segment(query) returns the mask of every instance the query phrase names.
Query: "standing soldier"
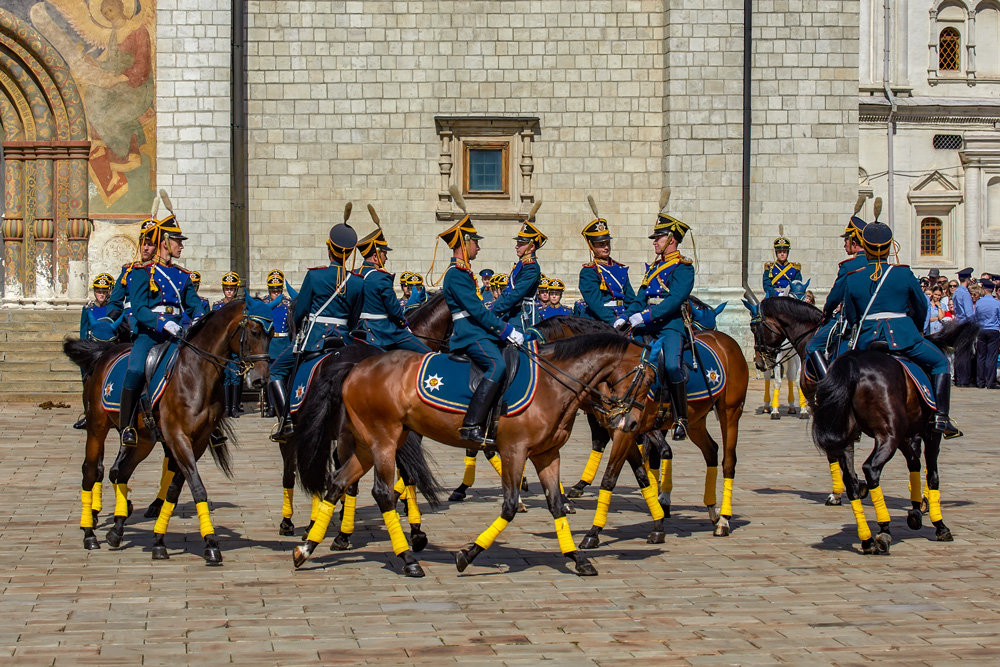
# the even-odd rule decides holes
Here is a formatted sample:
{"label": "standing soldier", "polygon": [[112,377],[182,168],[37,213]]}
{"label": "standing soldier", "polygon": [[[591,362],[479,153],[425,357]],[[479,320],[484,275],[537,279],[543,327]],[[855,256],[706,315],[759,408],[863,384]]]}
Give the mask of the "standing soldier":
{"label": "standing soldier", "polygon": [[184,312],[193,318],[205,315],[201,302],[192,285],[189,272],[173,265],[173,260],[181,256],[185,239],[172,213],[167,218],[157,221],[148,233],[157,249],[155,258],[150,264],[132,268],[126,272],[126,288],[131,300],[133,316],[132,330],[135,337],[130,353],[121,397],[120,416],[121,441],[123,446],[134,446],[138,443],[135,422],[136,411],[145,381],[144,371],[146,358],[152,346],[182,335],[181,319]]}
{"label": "standing soldier", "polygon": [[515,238],[515,252],[519,259],[513,266],[507,278],[507,287],[495,300],[492,305],[493,314],[505,321],[514,321],[523,329],[533,326],[537,320],[535,296],[541,279],[541,272],[534,253],[544,244],[547,238],[534,224],[534,217],[542,202],[537,200]]}
{"label": "standing soldier", "polygon": [[[279,270],[275,269],[269,272],[266,279],[266,284],[268,291],[268,297],[265,302],[271,306],[274,332],[269,345],[268,353],[271,365],[290,345],[291,298],[284,294],[285,282],[283,273]],[[270,392],[264,391],[264,398],[266,405],[264,416],[270,418],[275,416],[274,407],[270,400]]]}
{"label": "standing soldier", "polygon": [[561,298],[565,289],[565,283],[558,279],[550,279],[548,289],[549,297],[549,305],[542,313],[542,319],[546,319],[562,315],[571,315],[573,310],[561,305]]}
{"label": "standing soldier", "polygon": [[628,266],[611,258],[611,244],[612,238],[607,221],[599,216],[593,197],[588,194],[588,201],[596,217],[581,232],[587,242],[592,258],[591,262],[583,265],[579,275],[579,288],[584,304],[583,315],[612,324],[623,314],[627,305],[634,299],[635,295],[628,276]]}
{"label": "standing soldier", "polygon": [[200,293],[199,293],[201,281],[201,276],[199,272],[195,271],[191,271],[191,281],[195,291],[198,295],[204,309],[207,313],[209,310],[209,302],[207,298],[201,297]]}
{"label": "standing soldier", "polygon": [[[241,405],[242,379],[238,372],[236,355],[230,354],[232,360],[226,365],[223,377],[224,401],[224,415],[237,419],[242,413]],[[221,283],[223,298],[212,305],[212,311],[218,310],[235,299],[236,294],[241,282],[239,275],[235,272],[229,271],[222,278]]]}
{"label": "standing soldier", "polygon": [[478,274],[481,281],[480,290],[484,304],[488,307],[495,300],[496,296],[491,288],[492,286],[492,279],[495,273],[492,269],[482,269]]}
{"label": "standing soldier", "polygon": [[408,282],[411,292],[404,307],[404,311],[408,313],[423,304],[427,299],[427,293],[424,285],[424,281],[421,275],[412,271],[408,278]]}
{"label": "standing soldier", "polygon": [[348,223],[352,206],[350,202],[345,207],[344,222],[333,226],[326,242],[329,260],[329,265],[310,268],[307,272],[296,299],[293,318],[297,332],[296,344],[280,355],[271,366],[271,400],[279,419],[278,429],[270,438],[277,442],[285,442],[293,433],[293,426],[289,417],[286,385],[296,365],[296,354],[322,351],[325,338],[338,338],[347,343],[350,339],[349,333],[357,323],[363,296],[362,279],[347,269],[345,264],[357,245],[357,233]]}
{"label": "standing soldier", "polygon": [[787,294],[792,281],[802,281],[801,266],[797,263],[787,261],[790,249],[790,241],[783,234],[783,227],[779,225],[779,237],[774,240],[773,245],[776,261],[765,263],[762,281],[766,297],[776,296],[780,293]]}
{"label": "standing soldier", "polygon": [[666,205],[669,199],[669,189],[661,197],[661,208],[651,237],[657,258],[648,267],[640,287],[632,302],[614,324],[615,328],[622,328],[626,321],[640,334],[654,338],[650,353],[652,359],[658,360],[660,371],[660,403],[669,398],[675,421],[673,440],[684,440],[688,431],[686,389],[687,371],[682,358],[685,330],[681,308],[693,289],[694,271],[691,260],[680,255],[678,248],[690,226],[666,213]]}
{"label": "standing soldier", "polygon": [[388,244],[373,206],[369,203],[368,208],[377,228],[358,242],[357,249],[365,260],[358,273],[363,278],[363,304],[360,316],[360,325],[368,334],[368,342],[385,350],[402,349],[428,354],[431,350],[409,330],[405,314],[396,297],[393,288],[393,275],[386,270],[387,253],[392,250]]}

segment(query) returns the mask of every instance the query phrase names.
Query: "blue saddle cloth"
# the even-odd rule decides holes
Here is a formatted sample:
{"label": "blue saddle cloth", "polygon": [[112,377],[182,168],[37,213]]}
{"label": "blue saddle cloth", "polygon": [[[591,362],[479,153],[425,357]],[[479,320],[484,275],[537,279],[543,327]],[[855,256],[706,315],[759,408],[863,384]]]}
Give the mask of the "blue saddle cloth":
{"label": "blue saddle cloth", "polygon": [[293,414],[297,412],[303,403],[308,391],[319,363],[333,353],[326,353],[300,363],[295,375],[290,396],[289,411]]}
{"label": "blue saddle cloth", "polygon": [[[927,406],[932,410],[936,410],[936,402],[933,390],[926,372],[914,362],[904,357],[889,355],[902,365],[903,369],[915,386]],[[815,371],[811,358],[805,363],[805,375],[810,381],[817,382],[818,376]],[[841,346],[841,355],[847,348],[847,342]]]}
{"label": "blue saddle cloth", "polygon": [[[102,388],[102,406],[106,411],[119,412],[120,408],[121,394],[128,363],[128,350],[112,362],[104,378]],[[146,392],[149,398],[151,408],[155,406],[162,395],[169,378],[178,347],[178,343],[174,342],[169,345],[156,369],[146,385]]]}
{"label": "blue saddle cloth", "polygon": [[[718,396],[725,388],[727,377],[725,369],[720,359],[714,350],[702,341],[696,340],[699,356],[700,364],[698,368],[694,368],[693,357],[691,349],[684,349],[683,354],[683,362],[688,368],[688,379],[686,385],[687,398],[689,401]],[[658,378],[651,387],[649,394],[650,399],[654,399],[658,395],[659,385]]]}
{"label": "blue saddle cloth", "polygon": [[[435,408],[454,413],[464,413],[467,409],[472,396],[469,386],[470,370],[471,362],[454,360],[446,353],[432,353],[424,356],[416,377],[416,386],[418,394],[423,402]],[[537,364],[522,351],[516,374],[504,394],[503,401],[508,407],[503,416],[512,417],[522,412],[532,403],[537,387]],[[533,353],[537,355],[537,342],[533,341],[528,344]]]}

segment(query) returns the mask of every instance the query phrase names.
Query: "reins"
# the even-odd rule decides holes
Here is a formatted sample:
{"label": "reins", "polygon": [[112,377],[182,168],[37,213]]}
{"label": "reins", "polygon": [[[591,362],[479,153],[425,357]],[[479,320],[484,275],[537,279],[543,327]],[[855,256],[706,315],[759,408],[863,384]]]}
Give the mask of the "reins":
{"label": "reins", "polygon": [[[247,325],[251,319],[244,305],[242,318],[238,326],[241,335],[240,342],[240,352],[236,361],[240,362],[240,367],[237,372],[241,377],[245,377],[252,369],[255,363],[262,361],[269,361],[269,354],[246,354],[247,340]],[[184,337],[177,340],[180,345],[189,348],[196,356],[213,364],[223,371],[233,360],[228,356],[218,355],[198,347]],[[229,337],[230,341],[236,332],[234,331]]]}

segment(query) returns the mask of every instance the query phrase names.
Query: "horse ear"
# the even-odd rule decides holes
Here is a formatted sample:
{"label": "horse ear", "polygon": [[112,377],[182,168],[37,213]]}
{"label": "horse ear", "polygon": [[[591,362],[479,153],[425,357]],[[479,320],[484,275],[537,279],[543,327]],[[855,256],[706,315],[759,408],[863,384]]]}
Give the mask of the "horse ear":
{"label": "horse ear", "polygon": [[803,286],[803,290],[807,289],[809,286],[811,282],[811,279],[809,279]]}
{"label": "horse ear", "polygon": [[726,306],[727,306],[728,302],[722,302],[721,304],[714,309],[715,314],[718,315],[722,313]]}

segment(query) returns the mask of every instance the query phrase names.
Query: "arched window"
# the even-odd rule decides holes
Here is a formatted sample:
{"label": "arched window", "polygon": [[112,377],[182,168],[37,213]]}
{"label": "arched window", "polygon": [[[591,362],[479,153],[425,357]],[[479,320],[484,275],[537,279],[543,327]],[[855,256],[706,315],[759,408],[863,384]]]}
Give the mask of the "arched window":
{"label": "arched window", "polygon": [[923,256],[942,256],[942,239],[943,223],[939,218],[933,217],[923,218],[920,224],[920,254]]}
{"label": "arched window", "polygon": [[960,33],[955,27],[946,27],[941,32],[939,38],[939,70],[944,71],[960,71]]}

